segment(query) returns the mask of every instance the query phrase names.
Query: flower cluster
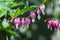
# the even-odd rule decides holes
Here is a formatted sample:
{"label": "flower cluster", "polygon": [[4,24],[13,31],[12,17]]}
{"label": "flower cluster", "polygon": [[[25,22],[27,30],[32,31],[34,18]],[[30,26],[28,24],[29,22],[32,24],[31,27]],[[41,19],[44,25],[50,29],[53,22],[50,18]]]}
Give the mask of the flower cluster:
{"label": "flower cluster", "polygon": [[[18,29],[20,25],[20,32],[23,32],[21,33],[25,32],[26,28],[28,28],[30,23],[30,19],[29,18],[25,18],[19,19],[21,18],[15,18],[14,21],[14,23],[16,27],[16,29]],[[25,26],[27,27],[24,27]]]}
{"label": "flower cluster", "polygon": [[53,26],[54,28],[55,26],[56,31],[60,30],[60,24],[58,20],[56,19],[57,20],[50,19],[48,22],[48,27],[51,31]]}
{"label": "flower cluster", "polygon": [[45,6],[44,4],[42,5],[37,9],[36,13],[34,11],[30,12],[30,13],[29,17],[25,18],[16,18],[13,20],[9,20],[9,22],[14,22],[14,24],[17,30],[18,28],[19,30],[19,25],[20,27],[20,32],[22,32],[22,33],[26,31],[27,28],[28,30],[30,23],[30,17],[31,17],[33,24],[35,22],[36,14],[37,13],[38,16],[37,17],[40,21],[41,16],[40,18],[41,11],[43,15],[44,14]]}
{"label": "flower cluster", "polygon": [[[38,16],[37,17],[40,21],[41,16],[40,18],[41,11],[43,15],[45,15],[44,11],[45,9],[45,5],[44,4],[40,6],[38,10],[37,8],[37,12],[36,12]],[[35,12],[31,12],[30,15],[32,19],[33,24],[35,21],[36,16]]]}

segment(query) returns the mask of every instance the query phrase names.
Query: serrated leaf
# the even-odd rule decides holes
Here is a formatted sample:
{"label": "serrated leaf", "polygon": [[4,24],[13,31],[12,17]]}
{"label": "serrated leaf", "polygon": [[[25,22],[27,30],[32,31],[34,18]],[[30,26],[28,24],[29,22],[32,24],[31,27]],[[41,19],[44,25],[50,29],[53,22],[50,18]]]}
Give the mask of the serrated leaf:
{"label": "serrated leaf", "polygon": [[9,27],[9,24],[6,19],[3,19],[2,24],[3,28],[5,28]]}

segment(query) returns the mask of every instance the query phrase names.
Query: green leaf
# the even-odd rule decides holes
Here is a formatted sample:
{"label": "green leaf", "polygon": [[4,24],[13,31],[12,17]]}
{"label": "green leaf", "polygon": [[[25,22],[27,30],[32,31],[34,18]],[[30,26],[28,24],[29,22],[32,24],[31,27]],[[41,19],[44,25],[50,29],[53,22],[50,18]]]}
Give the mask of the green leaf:
{"label": "green leaf", "polygon": [[10,15],[10,17],[14,18],[14,13],[10,13],[7,15]]}
{"label": "green leaf", "polygon": [[2,24],[3,28],[5,28],[9,27],[9,24],[6,19],[3,19]]}
{"label": "green leaf", "polygon": [[6,32],[11,33],[9,34],[15,35],[17,33],[9,29],[7,29]]}
{"label": "green leaf", "polygon": [[21,5],[25,5],[24,4],[23,2],[16,3],[15,1],[15,3],[11,5],[11,8]]}
{"label": "green leaf", "polygon": [[0,30],[2,30],[2,26],[0,24]]}
{"label": "green leaf", "polygon": [[4,10],[0,10],[0,18],[6,14],[6,11]]}
{"label": "green leaf", "polygon": [[19,7],[14,15],[14,18],[20,15],[25,13],[25,12],[29,11],[29,7],[30,8],[28,5],[27,7],[25,7],[21,10],[20,11]]}
{"label": "green leaf", "polygon": [[16,12],[16,10],[10,10],[8,14],[10,17],[14,18],[14,16]]}
{"label": "green leaf", "polygon": [[25,8],[21,10],[20,14],[24,14],[25,12],[29,11],[29,7],[30,8],[28,5],[27,7],[23,7]]}
{"label": "green leaf", "polygon": [[19,7],[16,11],[15,15],[14,13],[14,17],[15,17],[19,16],[21,11],[20,11]]}
{"label": "green leaf", "polygon": [[[20,15],[20,10],[21,9],[17,8],[18,9],[13,12],[7,14],[9,15],[13,18],[14,18]],[[12,11],[13,11],[13,10],[12,9]]]}
{"label": "green leaf", "polygon": [[28,6],[29,4],[28,0],[27,2],[26,0],[26,5],[24,6]]}
{"label": "green leaf", "polygon": [[37,5],[33,5],[31,6],[30,7],[31,12],[32,11],[37,8]]}

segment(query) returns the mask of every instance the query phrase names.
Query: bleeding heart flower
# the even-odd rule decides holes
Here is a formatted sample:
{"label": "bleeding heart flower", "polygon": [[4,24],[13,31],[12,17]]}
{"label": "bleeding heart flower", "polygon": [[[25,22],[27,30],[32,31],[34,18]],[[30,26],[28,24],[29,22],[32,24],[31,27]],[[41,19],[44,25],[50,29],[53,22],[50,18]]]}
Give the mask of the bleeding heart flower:
{"label": "bleeding heart flower", "polygon": [[35,19],[36,18],[36,14],[33,12],[32,11],[30,15],[32,19]]}
{"label": "bleeding heart flower", "polygon": [[48,27],[51,31],[52,30],[53,20],[52,19],[48,21]]}
{"label": "bleeding heart flower", "polygon": [[58,28],[60,31],[60,25],[59,23]]}
{"label": "bleeding heart flower", "polygon": [[56,27],[58,28],[55,28],[58,33],[60,30],[60,24]]}
{"label": "bleeding heart flower", "polygon": [[48,21],[48,25],[51,26],[53,25],[53,20],[52,19]]}
{"label": "bleeding heart flower", "polygon": [[41,12],[42,10],[43,15],[45,15],[44,11],[45,9],[45,5],[43,3],[40,7]]}
{"label": "bleeding heart flower", "polygon": [[57,28],[59,23],[58,20],[54,20],[53,22],[53,26]]}
{"label": "bleeding heart flower", "polygon": [[20,18],[16,18],[15,20],[14,18],[14,24],[17,25],[17,24],[20,25]]}
{"label": "bleeding heart flower", "polygon": [[37,11],[38,16],[39,15],[41,14],[41,10],[39,8]]}
{"label": "bleeding heart flower", "polygon": [[43,3],[40,7],[41,11],[44,11],[45,9],[45,5]]}
{"label": "bleeding heart flower", "polygon": [[32,19],[33,24],[35,22],[36,14],[33,12],[32,11],[30,15]]}
{"label": "bleeding heart flower", "polygon": [[40,18],[41,10],[39,8],[37,11],[38,16],[37,16],[40,21],[41,16]]}
{"label": "bleeding heart flower", "polygon": [[29,25],[30,24],[30,20],[31,19],[27,18],[25,20],[26,25]]}

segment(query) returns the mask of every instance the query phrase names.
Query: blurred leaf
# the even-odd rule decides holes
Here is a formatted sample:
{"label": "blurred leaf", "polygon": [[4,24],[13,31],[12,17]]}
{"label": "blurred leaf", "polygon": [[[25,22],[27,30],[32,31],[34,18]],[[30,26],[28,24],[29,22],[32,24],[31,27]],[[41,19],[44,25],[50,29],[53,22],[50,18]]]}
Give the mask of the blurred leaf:
{"label": "blurred leaf", "polygon": [[20,15],[21,13],[19,12],[21,12],[19,8],[16,10],[16,14],[15,12],[14,17],[16,17]]}
{"label": "blurred leaf", "polygon": [[28,11],[29,11],[29,6],[25,7],[24,6],[24,10],[23,8],[20,13],[23,14]]}
{"label": "blurred leaf", "polygon": [[10,13],[7,15],[10,15],[13,19],[14,17],[14,13]]}
{"label": "blurred leaf", "polygon": [[14,35],[11,35],[11,40],[15,40]]}
{"label": "blurred leaf", "polygon": [[30,7],[31,12],[32,11],[37,8],[37,5],[33,5],[31,6]]}
{"label": "blurred leaf", "polygon": [[28,6],[29,4],[28,0],[27,2],[26,0],[26,5],[24,6]]}
{"label": "blurred leaf", "polygon": [[60,12],[57,16],[58,19],[60,19]]}
{"label": "blurred leaf", "polygon": [[[37,6],[36,5],[32,6],[31,7],[29,6],[25,6],[21,11],[19,8],[17,9],[15,15],[14,13],[14,18],[20,15],[25,13],[26,12],[30,10],[34,10]],[[12,14],[12,16],[13,16],[13,15]]]}
{"label": "blurred leaf", "polygon": [[10,8],[15,7],[20,5],[24,5],[24,3],[22,2],[16,3],[16,2],[10,6],[12,7]]}
{"label": "blurred leaf", "polygon": [[9,29],[8,29],[5,31],[13,35],[17,33]]}
{"label": "blurred leaf", "polygon": [[4,1],[7,2],[11,2],[15,0],[0,0],[0,2]]}
{"label": "blurred leaf", "polygon": [[5,28],[9,27],[9,24],[6,19],[3,19],[2,24],[3,28]]}
{"label": "blurred leaf", "polygon": [[6,14],[5,10],[0,10],[0,18]]}
{"label": "blurred leaf", "polygon": [[0,24],[0,30],[2,30],[2,26]]}

